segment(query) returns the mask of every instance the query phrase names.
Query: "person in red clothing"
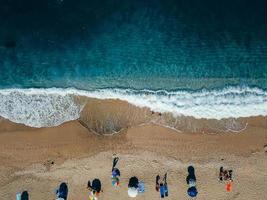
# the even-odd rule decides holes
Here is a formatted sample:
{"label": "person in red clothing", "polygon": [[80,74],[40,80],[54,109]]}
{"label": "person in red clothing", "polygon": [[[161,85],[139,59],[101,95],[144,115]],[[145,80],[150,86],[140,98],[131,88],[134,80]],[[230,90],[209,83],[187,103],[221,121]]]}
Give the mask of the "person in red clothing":
{"label": "person in red clothing", "polygon": [[228,181],[226,184],[226,190],[227,192],[231,192],[232,186],[232,181]]}

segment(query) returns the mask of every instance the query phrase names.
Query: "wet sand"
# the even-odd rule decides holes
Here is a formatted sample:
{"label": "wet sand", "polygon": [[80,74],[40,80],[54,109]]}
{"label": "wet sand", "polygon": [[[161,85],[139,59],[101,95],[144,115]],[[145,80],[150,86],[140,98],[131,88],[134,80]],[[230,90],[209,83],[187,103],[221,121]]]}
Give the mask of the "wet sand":
{"label": "wet sand", "polygon": [[[86,188],[87,181],[96,177],[100,178],[103,183],[103,192],[99,199],[113,199],[123,200],[128,199],[127,194],[128,179],[134,175],[145,182],[146,192],[138,196],[137,199],[159,199],[159,194],[155,190],[155,178],[158,173],[163,174],[168,171],[169,195],[168,199],[189,199],[186,193],[187,187],[185,180],[188,165],[195,166],[199,194],[197,199],[216,199],[264,200],[267,193],[267,168],[267,117],[258,117],[246,119],[247,127],[239,133],[231,132],[212,133],[203,128],[199,131],[190,132],[185,130],[177,130],[165,127],[159,123],[154,123],[155,119],[159,122],[161,117],[153,117],[159,113],[152,113],[145,109],[137,111],[133,109],[130,116],[126,119],[124,114],[119,115],[130,108],[117,102],[114,106],[116,112],[106,104],[100,108],[93,105],[95,112],[91,114],[84,109],[81,119],[66,123],[56,127],[36,129],[13,123],[3,119],[0,120],[0,199],[15,199],[16,192],[27,189],[30,194],[30,199],[54,199],[54,190],[61,181],[66,181],[69,186],[69,200],[81,200],[88,199],[88,192]],[[112,112],[118,119],[125,118],[124,123],[117,122],[124,127],[117,134],[104,136],[91,131],[92,121],[105,121],[103,118],[113,118]],[[230,193],[226,193],[225,184],[218,181],[218,172],[220,165],[233,170],[233,189]],[[121,171],[121,186],[117,188],[112,187],[110,178],[113,154],[117,154],[120,158],[118,166]],[[198,124],[206,124],[205,120],[199,120]],[[98,110],[102,110],[107,113],[107,117]],[[100,122],[97,127],[103,126]]]}

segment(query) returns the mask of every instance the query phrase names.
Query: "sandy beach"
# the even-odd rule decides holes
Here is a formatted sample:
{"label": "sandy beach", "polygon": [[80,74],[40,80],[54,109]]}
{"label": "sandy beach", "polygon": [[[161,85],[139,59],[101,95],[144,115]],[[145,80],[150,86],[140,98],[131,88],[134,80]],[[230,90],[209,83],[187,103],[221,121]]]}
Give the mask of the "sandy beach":
{"label": "sandy beach", "polygon": [[[266,200],[267,189],[266,185],[267,179],[267,151],[266,147],[267,141],[267,117],[258,117],[246,119],[247,126],[242,132],[225,132],[217,133],[205,132],[203,127],[202,131],[194,132],[180,131],[154,123],[155,115],[162,117],[159,113],[152,113],[146,109],[137,109],[123,102],[109,101],[93,101],[93,106],[99,115],[96,116],[86,110],[90,107],[90,103],[86,106],[80,119],[65,123],[57,127],[45,128],[32,128],[1,119],[0,124],[0,160],[1,164],[0,171],[0,199],[14,199],[17,192],[24,190],[28,190],[30,194],[30,199],[54,199],[54,191],[59,182],[66,181],[69,187],[69,200],[79,200],[88,199],[88,193],[86,186],[88,180],[99,177],[103,184],[103,191],[99,199],[116,199],[123,200],[128,199],[127,192],[128,179],[132,176],[136,176],[145,183],[146,190],[144,194],[140,194],[136,199],[160,199],[159,193],[155,191],[155,178],[158,173],[163,174],[168,171],[169,199],[189,199],[186,192],[187,188],[185,179],[187,174],[187,166],[192,165],[196,168],[197,186],[199,193],[197,199],[201,200],[211,199],[222,200],[226,199],[255,200]],[[131,109],[131,120],[122,123],[127,125],[119,133],[111,135],[96,134],[90,130],[90,123],[99,120],[105,121],[104,116],[111,118],[116,113],[125,113],[118,117],[123,117],[128,109]],[[233,170],[233,188],[230,193],[226,192],[225,183],[218,182],[218,174],[220,165]],[[115,189],[111,184],[110,179],[113,153],[120,157],[118,166],[121,171],[121,185]],[[206,124],[206,121],[199,121],[198,124]],[[102,108],[106,115],[100,113]],[[153,116],[147,121],[149,115]]]}

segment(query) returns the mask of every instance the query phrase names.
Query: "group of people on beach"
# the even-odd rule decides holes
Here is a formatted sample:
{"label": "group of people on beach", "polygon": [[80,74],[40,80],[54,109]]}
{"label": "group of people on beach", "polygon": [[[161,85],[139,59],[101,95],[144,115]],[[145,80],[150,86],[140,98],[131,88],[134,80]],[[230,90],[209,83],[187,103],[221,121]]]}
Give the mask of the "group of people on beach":
{"label": "group of people on beach", "polygon": [[226,184],[226,188],[227,192],[230,192],[232,187],[232,180],[233,182],[232,176],[233,170],[229,170],[225,169],[222,167],[220,167],[219,178],[219,179],[222,183],[224,181],[228,182]]}
{"label": "group of people on beach", "polygon": [[[129,179],[128,188],[128,197],[135,197],[139,194],[145,192],[145,184],[142,180],[141,182],[135,175]],[[191,197],[196,197],[198,193],[196,185],[196,179],[195,170],[193,166],[188,166],[188,174],[186,178],[186,182],[188,186],[187,194]],[[89,191],[89,200],[98,200],[100,193],[103,192],[101,182],[98,178],[94,178],[91,183],[90,179],[87,184],[87,188]],[[167,173],[165,173],[162,179],[159,174],[156,176],[156,180],[155,187],[156,191],[160,193],[160,198],[164,198],[169,196],[168,186],[167,179]],[[119,160],[119,157],[114,157],[112,166],[111,175],[111,182],[112,186],[120,186],[120,179],[119,179],[121,175],[120,171],[116,166]],[[231,182],[233,181],[232,176],[233,171],[225,169],[221,166],[219,173],[219,181],[227,181],[226,189],[229,193],[231,190]],[[66,182],[62,182],[56,190],[55,189],[56,200],[67,200],[68,194],[68,187]],[[29,200],[29,195],[27,191],[23,191],[22,193],[17,193],[16,200]]]}

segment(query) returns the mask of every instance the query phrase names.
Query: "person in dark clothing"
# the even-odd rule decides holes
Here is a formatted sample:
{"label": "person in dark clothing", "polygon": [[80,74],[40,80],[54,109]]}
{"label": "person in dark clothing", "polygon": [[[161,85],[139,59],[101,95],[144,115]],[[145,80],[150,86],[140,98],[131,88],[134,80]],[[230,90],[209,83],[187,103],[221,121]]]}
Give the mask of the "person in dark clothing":
{"label": "person in dark clothing", "polygon": [[167,172],[164,176],[164,180],[163,178],[164,184],[164,189],[165,197],[169,196],[168,195],[168,190],[167,177]]}
{"label": "person in dark clothing", "polygon": [[232,176],[233,170],[228,170],[228,177],[230,181],[233,181]]}
{"label": "person in dark clothing", "polygon": [[116,167],[117,164],[119,159],[120,158],[116,157],[113,159],[112,171],[112,175],[111,177],[112,181],[112,185],[114,186],[118,186],[119,184],[120,170],[117,168]]}
{"label": "person in dark clothing", "polygon": [[157,192],[159,191],[160,187],[160,183],[159,182],[160,180],[160,176],[158,174],[156,177],[156,184],[155,188]]}
{"label": "person in dark clothing", "polygon": [[120,170],[119,172],[118,168],[115,168],[119,160],[118,156],[117,158],[116,156],[113,160],[112,171],[112,175],[113,173],[113,171],[116,175],[120,176]]}
{"label": "person in dark clothing", "polygon": [[161,182],[160,177],[158,174],[156,177],[156,191],[160,191],[160,194],[161,198],[167,197],[168,196],[168,192],[167,179],[167,172],[164,176],[164,177]]}
{"label": "person in dark clothing", "polygon": [[224,172],[223,167],[220,167],[219,176],[219,180],[222,181],[223,181],[224,177]]}
{"label": "person in dark clothing", "polygon": [[161,198],[167,197],[168,195],[167,179],[167,172],[164,176],[164,177],[161,183],[160,184],[160,192]]}
{"label": "person in dark clothing", "polygon": [[187,184],[189,185],[191,181],[192,182],[196,182],[196,180],[195,171],[193,166],[189,166],[188,169],[188,175],[186,179]]}

